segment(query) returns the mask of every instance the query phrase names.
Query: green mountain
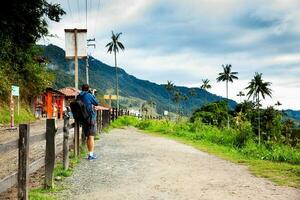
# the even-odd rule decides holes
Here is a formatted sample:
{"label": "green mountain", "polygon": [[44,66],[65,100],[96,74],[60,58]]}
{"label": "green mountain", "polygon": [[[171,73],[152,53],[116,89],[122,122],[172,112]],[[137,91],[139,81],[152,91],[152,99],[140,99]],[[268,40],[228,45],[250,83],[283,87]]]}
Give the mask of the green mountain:
{"label": "green mountain", "polygon": [[283,110],[284,118],[290,119],[294,121],[296,126],[300,128],[300,110],[296,111],[295,110],[287,109],[288,110]]}
{"label": "green mountain", "polygon": [[[151,100],[155,102],[157,110],[160,114],[164,110],[168,110],[169,100],[169,95],[164,86],[164,85],[157,84],[146,80],[139,79],[127,73],[122,68],[118,68],[119,85],[120,89],[120,94],[122,97],[120,104],[124,106],[140,107],[142,102]],[[74,63],[65,59],[65,54],[64,50],[54,45],[42,46],[44,50],[43,54],[49,61],[49,67],[56,75],[56,79],[54,85],[57,89],[68,86],[74,86]],[[90,83],[91,87],[95,88],[103,94],[113,94],[115,86],[115,68],[108,65],[90,56],[89,61],[90,69],[89,67]],[[180,101],[180,107],[186,114],[190,113],[197,108],[208,102],[212,102],[222,100],[223,98],[198,88],[195,88],[196,96],[192,96],[186,101]],[[79,85],[85,82],[85,60],[81,60],[79,63]],[[175,87],[183,94],[188,95],[190,88],[184,87]],[[171,111],[176,111],[176,104],[171,101],[171,105],[170,107]],[[230,107],[234,107],[236,105],[236,101],[229,100]]]}

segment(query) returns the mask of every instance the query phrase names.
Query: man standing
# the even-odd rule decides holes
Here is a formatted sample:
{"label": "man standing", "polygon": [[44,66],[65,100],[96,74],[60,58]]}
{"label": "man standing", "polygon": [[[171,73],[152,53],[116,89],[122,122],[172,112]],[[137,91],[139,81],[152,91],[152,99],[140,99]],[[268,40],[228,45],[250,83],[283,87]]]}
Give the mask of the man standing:
{"label": "man standing", "polygon": [[94,137],[96,134],[96,126],[95,128],[96,120],[96,114],[94,110],[95,109],[97,109],[99,103],[95,96],[89,92],[89,86],[88,84],[84,84],[83,86],[82,84],[82,90],[79,95],[79,96],[85,105],[88,113],[89,114],[89,118],[88,122],[83,122],[82,125],[82,129],[84,134],[87,139],[87,145],[89,153],[88,154],[88,160],[93,160],[97,158],[95,154],[94,153]]}

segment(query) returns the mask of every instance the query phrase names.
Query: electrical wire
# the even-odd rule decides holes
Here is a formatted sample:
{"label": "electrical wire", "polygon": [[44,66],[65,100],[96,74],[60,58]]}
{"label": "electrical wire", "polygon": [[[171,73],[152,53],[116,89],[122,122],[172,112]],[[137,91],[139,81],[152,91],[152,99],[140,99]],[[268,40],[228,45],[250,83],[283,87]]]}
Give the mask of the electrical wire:
{"label": "electrical wire", "polygon": [[69,0],[67,0],[67,2],[69,13],[71,18],[74,18],[72,16],[72,12]]}

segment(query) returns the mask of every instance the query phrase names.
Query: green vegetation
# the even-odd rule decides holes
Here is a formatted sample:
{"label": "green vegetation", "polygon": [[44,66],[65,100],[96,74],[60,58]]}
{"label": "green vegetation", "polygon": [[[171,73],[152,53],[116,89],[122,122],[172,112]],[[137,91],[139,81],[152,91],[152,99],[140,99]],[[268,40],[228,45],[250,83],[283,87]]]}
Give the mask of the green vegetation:
{"label": "green vegetation", "polygon": [[213,154],[230,161],[247,165],[252,172],[260,176],[268,178],[278,184],[291,186],[300,188],[300,150],[299,146],[294,147],[273,141],[267,141],[263,142],[259,145],[254,138],[251,123],[247,122],[243,122],[239,128],[219,128],[215,126],[205,124],[199,120],[192,122],[182,121],[176,122],[165,120],[142,120],[132,117],[125,116],[118,119],[112,123],[111,127],[114,128],[126,126],[134,126],[151,134],[171,138],[193,146],[197,148]]}
{"label": "green vegetation", "polygon": [[[31,189],[29,195],[29,199],[36,200],[56,200],[61,191],[62,191],[67,188],[66,187],[65,185],[59,184],[55,184],[54,188],[50,189],[37,188]],[[60,177],[61,179],[60,181],[67,177],[70,177],[73,173],[73,171],[76,165],[80,163],[80,159],[85,157],[87,153],[85,149],[81,147],[80,150],[80,154],[77,158],[72,152],[70,155],[70,162],[69,169],[65,170],[61,162],[58,162],[55,167],[54,172],[54,178],[56,178]]]}
{"label": "green vegetation", "polygon": [[[20,115],[18,115],[17,111],[17,107],[15,106],[14,114],[15,118],[15,124],[26,123],[31,122],[35,120],[35,118],[30,110],[29,106],[25,104],[21,104],[20,109]],[[0,107],[0,124],[9,124],[10,122],[10,111],[8,106],[6,105],[2,105],[4,106]]]}
{"label": "green vegetation", "polygon": [[41,54],[40,49],[35,44],[38,39],[48,34],[47,21],[50,20],[58,22],[65,13],[61,8],[59,4],[48,3],[47,1],[43,0],[32,1],[28,0],[22,1],[11,1],[9,6],[0,13],[0,30],[1,28],[0,38],[0,103],[7,103],[10,97],[11,85],[16,85],[20,86],[20,91],[22,100],[28,102],[34,95],[38,94],[47,87],[52,85],[53,75],[46,69],[45,60],[38,56]]}

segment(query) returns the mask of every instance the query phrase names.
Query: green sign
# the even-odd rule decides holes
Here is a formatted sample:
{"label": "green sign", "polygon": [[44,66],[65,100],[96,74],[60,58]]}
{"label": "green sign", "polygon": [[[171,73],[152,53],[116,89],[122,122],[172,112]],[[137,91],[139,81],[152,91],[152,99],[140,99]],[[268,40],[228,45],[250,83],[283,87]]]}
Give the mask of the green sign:
{"label": "green sign", "polygon": [[19,96],[19,87],[17,86],[12,86],[12,96]]}

